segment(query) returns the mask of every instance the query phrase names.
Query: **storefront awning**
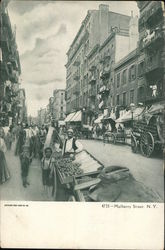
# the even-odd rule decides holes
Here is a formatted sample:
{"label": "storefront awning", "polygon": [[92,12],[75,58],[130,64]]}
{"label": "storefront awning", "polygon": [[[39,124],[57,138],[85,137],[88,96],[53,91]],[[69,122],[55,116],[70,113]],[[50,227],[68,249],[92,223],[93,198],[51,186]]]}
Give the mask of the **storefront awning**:
{"label": "storefront awning", "polygon": [[65,119],[65,122],[70,122],[76,113],[77,112],[72,112],[74,113],[70,113]]}
{"label": "storefront awning", "polygon": [[76,122],[78,122],[82,120],[82,111],[80,110],[81,111],[77,111],[76,113],[71,120],[71,121]]}
{"label": "storefront awning", "polygon": [[102,115],[101,115],[93,122],[96,124],[101,123],[101,121],[104,117],[103,113]]}
{"label": "storefront awning", "polygon": [[[116,123],[120,123],[130,121],[132,120],[132,113],[130,109],[129,111],[128,111],[121,117],[116,120]],[[136,108],[133,112],[133,120],[138,120],[139,116],[141,115],[144,110],[144,107],[140,107]]]}
{"label": "storefront awning", "polygon": [[149,108],[148,113],[154,115],[155,114],[162,113],[165,109],[165,104],[164,104],[156,103],[158,104],[154,104]]}

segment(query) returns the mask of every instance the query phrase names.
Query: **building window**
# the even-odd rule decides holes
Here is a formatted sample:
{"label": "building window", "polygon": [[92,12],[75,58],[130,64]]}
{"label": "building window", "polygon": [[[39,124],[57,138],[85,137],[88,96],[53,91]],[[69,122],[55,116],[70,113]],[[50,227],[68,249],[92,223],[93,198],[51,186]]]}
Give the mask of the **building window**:
{"label": "building window", "polygon": [[144,73],[145,68],[144,67],[144,61],[143,61],[139,63],[138,68],[138,76],[141,77]]}
{"label": "building window", "polygon": [[134,103],[134,90],[131,90],[130,93],[130,103]]}
{"label": "building window", "polygon": [[127,70],[125,69],[122,74],[122,84],[126,84],[127,82]]}
{"label": "building window", "polygon": [[63,107],[61,105],[61,111],[63,111]]}
{"label": "building window", "polygon": [[120,85],[120,73],[118,73],[117,76],[117,89]]}
{"label": "building window", "polygon": [[126,92],[124,92],[123,95],[123,106],[126,106]]}
{"label": "building window", "polygon": [[82,107],[82,96],[80,96],[80,107]]}
{"label": "building window", "polygon": [[132,65],[129,70],[129,81],[132,81],[136,79],[136,66],[134,65]]}
{"label": "building window", "polygon": [[119,95],[117,95],[116,100],[116,104],[119,105]]}

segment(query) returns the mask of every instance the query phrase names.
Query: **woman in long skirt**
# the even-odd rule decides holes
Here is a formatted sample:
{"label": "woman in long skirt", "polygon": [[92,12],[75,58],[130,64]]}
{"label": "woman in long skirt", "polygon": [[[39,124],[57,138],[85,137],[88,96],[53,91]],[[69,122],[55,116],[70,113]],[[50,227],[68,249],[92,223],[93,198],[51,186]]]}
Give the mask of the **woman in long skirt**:
{"label": "woman in long skirt", "polygon": [[7,165],[6,159],[5,157],[6,147],[4,139],[4,133],[3,128],[0,128],[0,184],[2,184],[7,181],[10,177],[10,175]]}

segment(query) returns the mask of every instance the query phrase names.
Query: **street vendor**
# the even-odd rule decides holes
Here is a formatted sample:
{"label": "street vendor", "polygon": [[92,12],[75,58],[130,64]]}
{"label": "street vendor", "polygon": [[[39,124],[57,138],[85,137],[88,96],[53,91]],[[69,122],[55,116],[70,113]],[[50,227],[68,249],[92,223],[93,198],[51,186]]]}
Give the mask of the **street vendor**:
{"label": "street vendor", "polygon": [[74,138],[73,133],[73,129],[68,129],[67,134],[67,139],[65,139],[62,150],[62,155],[65,156],[71,156],[71,158],[74,154],[75,153],[81,152],[83,150],[83,146],[82,145],[78,140]]}

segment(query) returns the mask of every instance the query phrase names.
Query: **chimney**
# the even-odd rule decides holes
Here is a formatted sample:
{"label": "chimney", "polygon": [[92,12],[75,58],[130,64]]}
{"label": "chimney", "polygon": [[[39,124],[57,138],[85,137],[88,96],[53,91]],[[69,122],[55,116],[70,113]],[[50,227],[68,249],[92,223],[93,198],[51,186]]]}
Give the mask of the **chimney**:
{"label": "chimney", "polygon": [[109,29],[108,31],[109,27],[109,5],[101,4],[99,6],[99,27],[100,39],[100,43],[101,45],[106,38],[107,38],[109,33],[108,34]]}
{"label": "chimney", "polygon": [[138,18],[137,16],[133,17],[133,11],[131,11],[131,16],[129,24],[129,50],[130,52],[135,49],[136,49],[138,40],[139,40],[138,25]]}
{"label": "chimney", "polygon": [[100,4],[99,6],[99,10],[102,11],[109,11],[109,5],[104,4]]}

